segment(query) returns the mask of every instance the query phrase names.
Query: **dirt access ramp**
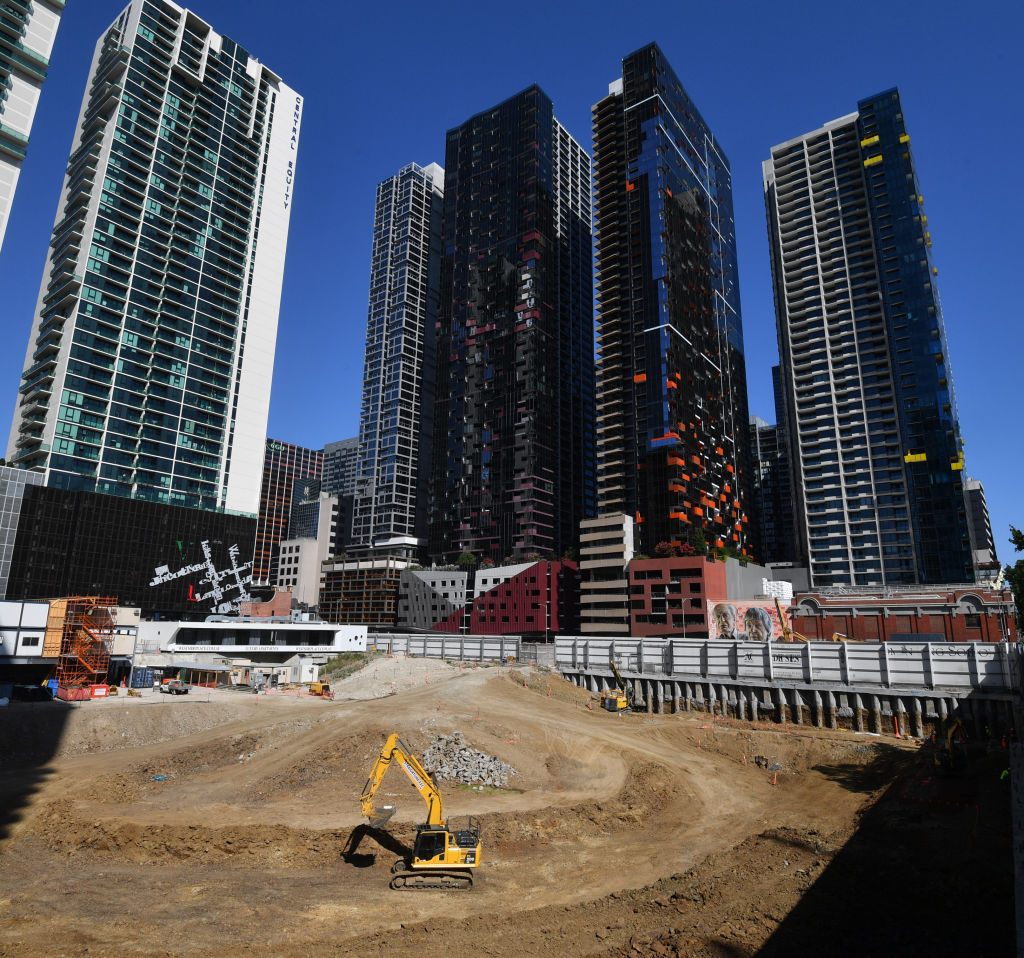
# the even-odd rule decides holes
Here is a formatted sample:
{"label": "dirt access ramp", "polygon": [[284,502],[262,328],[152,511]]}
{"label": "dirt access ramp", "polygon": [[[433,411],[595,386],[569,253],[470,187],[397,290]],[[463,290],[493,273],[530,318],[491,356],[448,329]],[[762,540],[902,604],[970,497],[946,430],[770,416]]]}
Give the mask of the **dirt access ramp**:
{"label": "dirt access ramp", "polygon": [[[1006,954],[1012,946],[1008,800],[998,776],[999,754],[982,751],[963,780],[934,776],[928,755],[912,745],[814,729],[728,723],[702,715],[613,715],[597,709],[589,695],[552,675],[528,670],[452,670],[448,678],[377,698],[336,702],[250,696],[229,721],[172,740],[57,758],[29,796],[0,852],[0,954],[106,954],[445,955],[455,951],[495,955],[742,955],[829,951],[834,954],[913,954],[921,942],[935,953]],[[377,750],[394,730],[420,755],[438,735],[462,732],[468,744],[517,768],[510,788],[482,790],[441,783],[448,815],[478,815],[483,825],[484,858],[472,893],[392,892],[386,888],[394,852],[364,844],[364,868],[345,864],[340,851],[360,818],[357,799]],[[400,809],[389,828],[396,842],[409,843],[425,808],[404,777],[392,770],[380,796]],[[200,709],[217,704],[179,698],[166,709]],[[972,877],[959,883],[950,908],[950,873]]]}

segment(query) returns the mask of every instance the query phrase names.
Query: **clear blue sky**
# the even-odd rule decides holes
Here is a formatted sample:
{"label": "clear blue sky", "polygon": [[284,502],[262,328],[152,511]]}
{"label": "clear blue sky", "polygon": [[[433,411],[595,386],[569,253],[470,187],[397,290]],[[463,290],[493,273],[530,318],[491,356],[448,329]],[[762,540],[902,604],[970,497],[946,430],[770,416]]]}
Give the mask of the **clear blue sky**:
{"label": "clear blue sky", "polygon": [[[858,99],[898,85],[929,217],[966,450],[967,472],[985,484],[999,558],[1009,561],[1008,523],[1024,526],[1024,509],[1014,497],[1022,471],[1019,385],[1024,357],[1019,229],[1024,217],[1019,175],[1024,148],[1019,102],[1024,89],[1020,50],[1024,16],[1019,3],[906,2],[857,5],[815,2],[747,3],[469,3],[352,3],[335,1],[195,0],[194,11],[276,71],[305,98],[268,434],[275,438],[315,447],[357,434],[375,184],[409,161],[442,163],[446,130],[536,81],[553,98],[557,118],[590,151],[590,108],[619,74],[621,57],[652,40],[659,43],[725,150],[732,166],[751,413],[774,422],[770,371],[777,355],[760,167],[771,146],[855,110]],[[0,362],[4,430],[9,423],[63,175],[95,41],[125,4],[116,0],[70,0],[60,27],[0,261],[5,346]]]}

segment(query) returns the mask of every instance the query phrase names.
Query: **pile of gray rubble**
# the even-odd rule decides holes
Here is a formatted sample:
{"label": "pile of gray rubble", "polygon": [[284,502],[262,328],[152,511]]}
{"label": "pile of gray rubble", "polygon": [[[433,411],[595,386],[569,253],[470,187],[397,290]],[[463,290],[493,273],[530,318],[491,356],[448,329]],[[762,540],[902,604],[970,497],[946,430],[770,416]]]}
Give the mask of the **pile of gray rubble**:
{"label": "pile of gray rubble", "polygon": [[506,787],[510,776],[518,774],[516,769],[496,758],[467,746],[461,732],[454,732],[450,735],[440,735],[424,752],[422,764],[425,769],[439,779],[454,781],[469,785],[479,785],[495,787]]}

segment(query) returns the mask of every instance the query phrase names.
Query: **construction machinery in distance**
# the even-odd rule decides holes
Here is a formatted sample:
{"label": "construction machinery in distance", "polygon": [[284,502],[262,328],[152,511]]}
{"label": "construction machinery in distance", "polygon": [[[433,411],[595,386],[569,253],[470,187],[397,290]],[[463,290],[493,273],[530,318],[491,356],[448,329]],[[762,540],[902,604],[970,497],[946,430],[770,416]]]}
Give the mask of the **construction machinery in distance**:
{"label": "construction machinery in distance", "polygon": [[309,691],[312,696],[331,698],[333,698],[333,694],[329,683],[325,682],[310,682]]}
{"label": "construction machinery in distance", "polygon": [[791,629],[788,624],[786,616],[782,609],[777,596],[774,601],[779,618],[783,633],[783,641],[794,641],[809,642],[810,640],[805,636]]}
{"label": "construction machinery in distance", "polygon": [[417,834],[411,855],[398,859],[392,866],[391,889],[470,889],[473,883],[473,872],[481,862],[480,822],[470,816],[463,828],[452,828],[444,817],[442,797],[435,781],[397,734],[391,734],[373,767],[360,799],[362,810],[372,829],[381,829],[396,812],[396,807],[389,805],[375,806],[374,798],[389,768],[396,761],[426,802],[428,812],[426,823],[417,826]]}
{"label": "construction machinery in distance", "polygon": [[966,770],[968,764],[965,741],[966,731],[961,720],[957,717],[949,725],[946,731],[944,740],[939,740],[938,748],[934,755],[934,765],[949,774],[959,774]]}
{"label": "construction machinery in distance", "polygon": [[[807,642],[811,641],[809,638],[791,629],[777,597],[774,600],[776,609],[779,617],[783,632],[783,641],[794,641]],[[863,640],[834,631],[831,637],[831,641],[838,642],[859,642]]]}
{"label": "construction machinery in distance", "polygon": [[638,706],[632,685],[624,680],[614,660],[610,658],[609,663],[616,682],[616,687],[604,691],[601,695],[601,708],[608,711],[618,713],[635,710]]}

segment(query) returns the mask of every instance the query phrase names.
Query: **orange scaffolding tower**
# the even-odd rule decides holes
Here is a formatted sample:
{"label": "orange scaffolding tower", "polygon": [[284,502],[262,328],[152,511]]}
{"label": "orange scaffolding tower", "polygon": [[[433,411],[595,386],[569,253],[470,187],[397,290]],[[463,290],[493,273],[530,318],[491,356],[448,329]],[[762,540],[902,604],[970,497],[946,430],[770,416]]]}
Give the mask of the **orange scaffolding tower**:
{"label": "orange scaffolding tower", "polygon": [[109,597],[71,597],[60,601],[66,603],[63,620],[60,651],[56,672],[58,687],[66,689],[77,689],[106,683],[110,660],[110,649],[118,599]]}

